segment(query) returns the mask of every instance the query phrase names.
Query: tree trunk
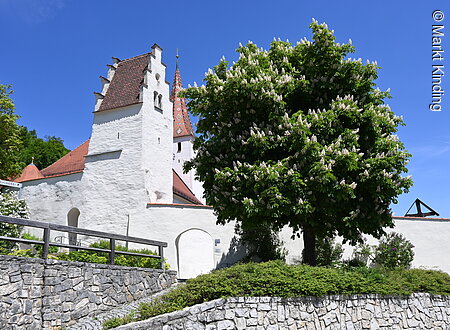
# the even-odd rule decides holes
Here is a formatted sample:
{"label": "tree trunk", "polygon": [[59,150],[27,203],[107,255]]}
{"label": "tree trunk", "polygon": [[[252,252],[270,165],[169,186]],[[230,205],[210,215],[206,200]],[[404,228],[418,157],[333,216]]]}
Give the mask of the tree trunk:
{"label": "tree trunk", "polygon": [[303,249],[303,263],[304,263],[311,266],[316,266],[316,243],[315,234],[313,228],[309,226],[304,226],[303,229],[304,251]]}

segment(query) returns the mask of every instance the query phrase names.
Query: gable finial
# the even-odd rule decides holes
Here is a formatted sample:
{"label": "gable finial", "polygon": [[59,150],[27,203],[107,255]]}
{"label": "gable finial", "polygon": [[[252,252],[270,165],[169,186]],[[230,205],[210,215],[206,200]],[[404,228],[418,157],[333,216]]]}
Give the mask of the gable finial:
{"label": "gable finial", "polygon": [[178,70],[179,69],[178,64],[179,53],[178,52],[178,47],[176,50],[176,70]]}

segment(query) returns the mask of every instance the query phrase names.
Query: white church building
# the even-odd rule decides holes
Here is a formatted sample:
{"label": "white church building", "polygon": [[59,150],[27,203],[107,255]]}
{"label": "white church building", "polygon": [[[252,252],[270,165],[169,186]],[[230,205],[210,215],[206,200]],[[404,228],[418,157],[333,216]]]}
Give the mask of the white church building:
{"label": "white church building", "polygon": [[217,227],[212,208],[203,204],[201,184],[195,180],[192,172],[184,174],[182,168],[184,162],[193,157],[193,144],[194,134],[184,99],[177,96],[182,86],[180,72],[177,66],[171,92],[166,77],[166,65],[161,61],[162,49],[155,43],[151,52],[124,60],[114,59],[114,64],[108,66],[108,77],[100,77],[103,85],[101,93],[95,93],[97,100],[95,107],[91,138],[42,171],[32,164],[28,165],[16,181],[23,183],[22,196],[28,203],[31,219],[168,242],[165,256],[171,268],[178,271],[181,278],[188,278],[211,270],[221,263],[225,265],[234,262],[227,257],[234,232],[234,224]]}
{"label": "white church building", "polygon": [[[242,256],[237,249],[233,222],[226,225],[216,225],[216,218],[211,207],[204,205],[201,183],[195,180],[193,171],[183,174],[182,164],[194,156],[193,145],[194,134],[184,99],[177,96],[182,87],[180,72],[177,64],[172,90],[166,80],[166,67],[162,60],[162,49],[155,43],[151,52],[124,60],[113,58],[114,63],[109,66],[107,77],[101,77],[102,89],[100,93],[95,93],[97,100],[95,106],[91,138],[42,171],[32,164],[28,165],[16,181],[23,184],[22,195],[30,209],[31,219],[168,242],[168,246],[164,253],[171,268],[177,271],[179,278],[189,278],[216,268],[234,263]],[[450,272],[450,239],[450,220],[396,217],[394,231],[402,233],[416,246],[414,267],[436,268]],[[303,246],[302,239],[291,240],[291,231],[286,227],[280,234],[288,251],[287,262],[291,263],[299,260]],[[372,238],[369,243],[376,244]]]}

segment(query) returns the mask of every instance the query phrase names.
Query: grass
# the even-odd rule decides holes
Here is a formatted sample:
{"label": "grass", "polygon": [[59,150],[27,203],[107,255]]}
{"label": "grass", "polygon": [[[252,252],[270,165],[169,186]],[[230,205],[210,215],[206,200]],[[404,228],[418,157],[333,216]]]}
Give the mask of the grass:
{"label": "grass", "polygon": [[224,298],[236,296],[265,296],[288,297],[311,296],[364,294],[374,294],[402,296],[417,292],[425,292],[433,294],[450,295],[450,275],[443,272],[419,269],[402,269],[388,270],[380,268],[336,268],[312,267],[305,265],[288,265],[279,261],[272,262],[239,264],[188,280],[186,284],[175,289],[149,303],[142,303],[139,308],[138,317],[129,315],[124,318],[116,318],[105,322],[103,326],[107,329],[134,321],[143,320],[154,316],[179,310],[189,306],[220,298]]}

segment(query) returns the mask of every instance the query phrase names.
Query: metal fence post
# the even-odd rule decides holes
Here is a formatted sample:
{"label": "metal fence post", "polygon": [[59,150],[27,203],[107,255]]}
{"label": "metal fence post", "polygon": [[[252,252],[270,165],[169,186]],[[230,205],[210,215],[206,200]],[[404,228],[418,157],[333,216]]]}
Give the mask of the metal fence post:
{"label": "metal fence post", "polygon": [[159,250],[160,261],[161,269],[163,270],[165,269],[165,265],[163,251],[163,246],[158,246]]}
{"label": "metal fence post", "polygon": [[111,238],[110,239],[110,250],[111,250],[109,254],[109,264],[114,265],[115,253],[115,239]]}
{"label": "metal fence post", "polygon": [[42,257],[43,259],[47,259],[49,250],[50,236],[50,228],[46,227],[48,228],[44,228],[44,232],[43,237],[44,243],[42,253]]}

